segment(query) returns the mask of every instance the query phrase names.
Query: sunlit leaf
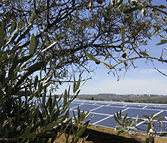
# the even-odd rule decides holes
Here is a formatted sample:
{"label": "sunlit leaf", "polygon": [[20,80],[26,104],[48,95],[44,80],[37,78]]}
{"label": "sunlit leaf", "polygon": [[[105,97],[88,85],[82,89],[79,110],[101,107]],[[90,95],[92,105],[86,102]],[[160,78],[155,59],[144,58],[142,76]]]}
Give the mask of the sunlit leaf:
{"label": "sunlit leaf", "polygon": [[10,34],[12,34],[16,27],[16,22],[15,19],[12,23],[10,30]]}
{"label": "sunlit leaf", "polygon": [[149,116],[147,115],[143,115],[143,117],[149,119]]}
{"label": "sunlit leaf", "polygon": [[123,12],[126,13],[131,13],[139,9],[137,8],[139,7],[135,7],[127,9]]}
{"label": "sunlit leaf", "polygon": [[104,61],[107,60],[110,54],[109,55],[108,51],[105,57]]}
{"label": "sunlit leaf", "polygon": [[142,16],[146,16],[146,8],[142,8],[141,13],[142,11]]}
{"label": "sunlit leaf", "polygon": [[81,78],[78,79],[80,80],[78,80],[75,88],[75,92],[74,93],[78,90],[80,86]]}
{"label": "sunlit leaf", "polygon": [[30,18],[30,22],[31,24],[36,16],[36,13],[35,10]]}
{"label": "sunlit leaf", "polygon": [[123,0],[119,0],[117,4],[116,2],[116,7],[118,7],[122,4]]}
{"label": "sunlit leaf", "polygon": [[121,34],[122,42],[124,45],[125,39],[125,28],[123,24],[121,27]]}
{"label": "sunlit leaf", "polygon": [[159,45],[166,44],[167,42],[167,40],[161,40],[160,42],[155,45]]}
{"label": "sunlit leaf", "polygon": [[144,51],[141,51],[140,54],[146,57],[150,56]]}
{"label": "sunlit leaf", "polygon": [[103,63],[107,68],[111,69],[115,69],[116,68],[107,64],[108,63],[103,62]]}
{"label": "sunlit leaf", "polygon": [[96,64],[99,64],[100,62],[101,61],[97,59],[92,55],[87,52],[86,51],[86,55],[92,60],[95,61]]}
{"label": "sunlit leaf", "polygon": [[53,42],[53,43],[44,49],[43,48],[42,53],[48,50],[54,46],[57,42]]}
{"label": "sunlit leaf", "polygon": [[36,47],[36,39],[34,35],[35,34],[32,34],[30,42],[29,51],[30,56],[31,55],[34,54]]}

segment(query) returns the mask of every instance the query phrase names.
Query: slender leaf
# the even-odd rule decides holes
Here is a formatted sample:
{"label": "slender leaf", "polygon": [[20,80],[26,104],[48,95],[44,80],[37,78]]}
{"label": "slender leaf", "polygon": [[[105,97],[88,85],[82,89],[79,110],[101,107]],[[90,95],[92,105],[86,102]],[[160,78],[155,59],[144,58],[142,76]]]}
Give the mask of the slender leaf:
{"label": "slender leaf", "polygon": [[115,67],[111,66],[106,63],[103,62],[103,63],[107,68],[111,69],[115,69]]}
{"label": "slender leaf", "polygon": [[141,51],[140,54],[146,57],[150,56],[144,51]]}
{"label": "slender leaf", "polygon": [[34,54],[36,47],[36,39],[34,35],[35,34],[32,34],[30,42],[29,51],[30,56],[31,55]]}
{"label": "slender leaf", "polygon": [[10,34],[14,33],[13,32],[16,28],[16,22],[17,21],[13,20],[10,30]]}
{"label": "slender leaf", "polygon": [[166,44],[167,42],[167,40],[161,40],[160,42],[155,45],[159,45]]}
{"label": "slender leaf", "polygon": [[86,51],[86,55],[92,60],[95,61],[96,64],[99,64],[100,62],[101,61],[97,59],[92,55],[87,52]]}
{"label": "slender leaf", "polygon": [[104,61],[107,60],[110,55],[107,51],[107,53],[105,57]]}
{"label": "slender leaf", "polygon": [[53,42],[53,43],[44,49],[43,48],[42,53],[48,50],[54,46],[57,42]]}
{"label": "slender leaf", "polygon": [[123,24],[121,27],[121,34],[122,42],[124,45],[125,39],[125,28]]}
{"label": "slender leaf", "polygon": [[149,121],[149,116],[147,115],[143,115],[143,117],[148,119]]}

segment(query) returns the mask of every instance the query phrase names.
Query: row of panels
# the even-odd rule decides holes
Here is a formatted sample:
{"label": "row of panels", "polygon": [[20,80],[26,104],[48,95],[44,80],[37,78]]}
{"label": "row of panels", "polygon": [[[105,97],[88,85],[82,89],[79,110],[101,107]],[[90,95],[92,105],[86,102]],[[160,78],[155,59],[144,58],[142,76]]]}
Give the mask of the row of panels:
{"label": "row of panels", "polygon": [[[114,118],[113,115],[121,110],[123,111],[123,115],[126,115],[124,114],[128,113],[128,117],[132,117],[135,121],[137,114],[139,118],[143,118],[143,115],[146,115],[151,116],[151,114],[158,115],[160,116],[155,120],[155,122],[155,130],[158,131],[167,131],[167,122],[165,118],[166,115],[167,117],[167,110],[166,112],[167,106],[167,105],[158,105],[148,104],[150,105],[142,104],[125,104],[125,105],[121,103],[101,102],[93,102],[79,101],[75,101],[70,105],[71,113],[71,117],[73,116],[72,113],[73,110],[76,114],[77,112],[77,108],[79,107],[81,111],[89,111],[90,113],[90,115],[87,120],[91,118],[92,118],[90,122],[90,123],[95,125],[100,126],[111,128],[114,128],[117,124],[117,123]],[[140,125],[139,123],[138,128],[146,130],[147,126],[143,124],[144,123],[148,122],[146,121],[145,121],[141,124]],[[159,118],[161,118],[166,122],[163,122],[163,126],[158,124],[158,122],[156,122]]]}
{"label": "row of panels", "polygon": [[133,104],[135,103],[123,103],[117,102],[119,103],[111,102],[105,102],[93,101],[95,102],[91,101],[84,101],[80,100],[82,101],[76,100],[78,101],[73,101],[72,106],[84,105],[88,105],[103,106],[101,105],[108,106],[122,107],[127,108],[127,107],[132,108],[137,108],[146,109],[150,109],[157,110],[155,109],[160,110],[167,110],[167,105],[163,104],[146,104],[140,103],[142,104],[137,103]]}
{"label": "row of panels", "polygon": [[[115,106],[111,107],[107,106],[102,105],[104,106],[90,105],[80,105],[79,108],[80,110],[85,111],[90,111],[91,113],[104,115],[108,116],[113,115],[117,112],[119,112],[121,109],[125,115],[125,112],[126,114],[127,112],[129,117],[133,117],[136,118],[137,114],[139,118],[143,118],[143,115],[147,115],[150,116],[152,114],[161,115],[159,116],[165,120],[165,118],[163,117],[167,116],[167,111],[162,110],[144,109],[139,109],[141,108],[136,109],[121,107],[113,107]],[[75,105],[71,105],[72,108],[70,109],[75,110],[77,110],[78,106],[72,107],[73,106]]]}
{"label": "row of panels", "polygon": [[[113,116],[102,115],[98,114],[90,113],[89,117],[85,120],[85,122],[91,118],[90,123],[91,124],[93,125],[105,127],[109,128],[113,128],[117,125],[119,124],[115,121],[115,120]],[[167,122],[163,122],[162,124],[157,123],[159,122],[154,121],[155,126],[154,127],[154,128],[157,132],[162,131],[167,131]],[[144,122],[136,127],[140,130],[137,131],[147,130],[147,125],[143,124],[148,122],[146,121],[144,121]],[[71,112],[71,118],[73,115],[72,110]],[[77,113],[75,110],[75,114],[77,115]],[[131,119],[134,120],[136,119]]]}

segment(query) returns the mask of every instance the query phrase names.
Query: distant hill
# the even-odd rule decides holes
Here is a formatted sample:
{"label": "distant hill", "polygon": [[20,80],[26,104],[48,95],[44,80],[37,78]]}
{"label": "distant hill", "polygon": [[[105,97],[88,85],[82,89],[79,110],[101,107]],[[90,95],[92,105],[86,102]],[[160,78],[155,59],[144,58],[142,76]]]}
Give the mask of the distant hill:
{"label": "distant hill", "polygon": [[95,94],[93,95],[89,94],[86,94],[82,95],[78,95],[77,99],[92,100],[109,101],[113,101],[126,102],[130,102],[147,103],[154,103],[167,104],[167,96],[163,95],[146,94],[140,95],[142,94],[136,94],[138,95],[132,94],[119,95],[117,94],[99,94],[95,95]]}

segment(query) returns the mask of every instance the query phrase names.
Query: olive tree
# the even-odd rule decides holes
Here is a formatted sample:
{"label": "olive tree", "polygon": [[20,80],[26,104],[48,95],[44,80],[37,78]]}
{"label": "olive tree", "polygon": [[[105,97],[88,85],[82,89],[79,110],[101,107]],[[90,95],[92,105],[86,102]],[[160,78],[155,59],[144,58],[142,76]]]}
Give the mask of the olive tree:
{"label": "olive tree", "polygon": [[[166,30],[167,26],[166,21],[167,23],[167,13],[165,10],[167,7],[166,5],[158,5],[154,4],[152,0],[127,0],[129,1],[125,3],[128,4],[128,7],[124,12],[132,15],[139,11],[142,12],[137,14],[137,17],[141,17],[146,18],[149,22],[150,27],[151,25],[151,32],[149,36],[148,34],[148,40],[155,36],[159,37],[162,40],[158,41],[157,40],[157,45],[163,45],[167,43]],[[162,136],[166,136],[167,135],[166,131],[156,131],[155,124],[159,124],[159,126],[163,126],[163,119],[158,115],[156,115],[152,114],[151,116],[143,115],[143,118],[141,119],[137,116],[135,122],[132,118],[128,117],[128,113],[126,114],[122,114],[122,111],[115,113],[114,117],[118,124],[116,127],[118,134],[125,131],[125,130],[132,131],[135,133],[136,131],[140,131],[145,133],[148,134],[148,138],[146,138],[145,142],[149,143],[153,143],[154,141],[154,137],[158,135]],[[127,53],[122,56],[126,56],[126,62],[130,61],[134,61],[138,59],[144,59],[149,60],[152,62],[157,61],[166,64],[167,60],[166,59],[166,50],[167,50],[165,46],[161,49],[160,55],[153,56],[149,53],[148,52],[146,47],[143,51],[140,45],[127,50],[136,55],[131,54],[129,57]],[[125,4],[124,1],[119,1],[113,0],[112,3],[113,7],[120,7]],[[137,126],[138,124],[143,123],[143,121],[146,127],[146,131],[141,128]],[[153,67],[157,69],[157,71],[166,76],[166,74],[161,71],[155,67]],[[140,41],[145,45],[149,41],[143,40]],[[126,29],[125,28],[125,33],[123,29],[122,31],[122,35],[125,35],[126,31]]]}

